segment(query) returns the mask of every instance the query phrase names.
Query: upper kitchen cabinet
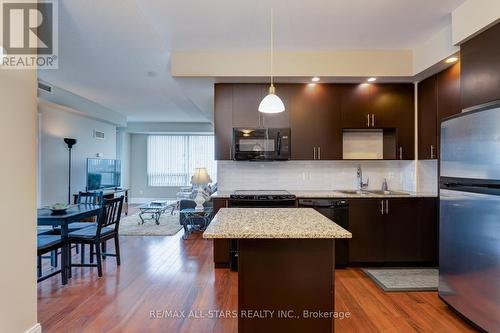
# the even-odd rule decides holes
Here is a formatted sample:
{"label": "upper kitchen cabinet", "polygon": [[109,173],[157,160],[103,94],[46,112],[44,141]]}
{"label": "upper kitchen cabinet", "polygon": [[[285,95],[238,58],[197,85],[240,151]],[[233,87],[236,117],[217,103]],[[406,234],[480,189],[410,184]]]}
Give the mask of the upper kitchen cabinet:
{"label": "upper kitchen cabinet", "polygon": [[349,84],[341,85],[340,91],[341,101],[340,105],[342,118],[342,128],[347,129],[396,129],[395,133],[396,151],[388,155],[396,156],[397,159],[414,159],[414,88],[413,84],[365,84]]}
{"label": "upper kitchen cabinet", "polygon": [[414,159],[414,84],[371,84],[371,95],[372,123],[375,128],[396,128],[396,134],[397,147],[396,155],[397,159],[407,160]]}
{"label": "upper kitchen cabinet", "polygon": [[460,45],[461,53],[461,107],[466,108],[498,100],[500,100],[500,24],[497,24]]}
{"label": "upper kitchen cabinet", "polygon": [[[272,114],[260,113],[262,126],[268,128],[290,128],[290,114],[291,102],[292,98],[297,90],[298,85],[290,84],[275,84],[276,89],[276,93],[281,99],[285,107],[285,111],[283,112]],[[263,97],[267,95],[269,91],[269,85],[262,85],[262,95]]]}
{"label": "upper kitchen cabinet", "polygon": [[264,89],[263,85],[257,84],[233,84],[232,109],[232,127],[250,127],[248,128],[260,127],[262,122],[260,114],[258,111],[258,107],[260,102],[264,96]]}
{"label": "upper kitchen cabinet", "polygon": [[437,116],[437,76],[434,75],[418,83],[418,127],[419,131],[418,140],[418,155],[419,159],[434,159],[438,157],[437,148],[438,143]]}
{"label": "upper kitchen cabinet", "polygon": [[457,63],[445,70],[437,74],[437,99],[438,121],[438,133],[440,128],[440,122],[446,118],[461,112],[460,83],[460,71],[461,65],[459,61]]}
{"label": "upper kitchen cabinet", "polygon": [[452,66],[422,81],[418,85],[418,129],[419,135],[418,141],[419,159],[437,159],[439,156],[439,148],[440,126],[441,121],[446,118],[461,112],[460,103],[460,87],[461,83],[460,76],[461,63],[457,63]]}
{"label": "upper kitchen cabinet", "polygon": [[228,160],[232,159],[232,134],[233,128],[239,127],[248,128],[268,127],[283,128],[290,128],[290,110],[292,97],[295,95],[296,85],[276,85],[276,91],[282,100],[285,106],[285,111],[277,114],[265,114],[258,111],[258,107],[262,99],[268,93],[269,85],[265,84],[215,84],[215,91],[214,117],[215,123],[215,158],[218,160]]}
{"label": "upper kitchen cabinet", "polygon": [[370,106],[370,84],[344,84],[339,85],[340,93],[340,97],[341,119],[343,128],[367,128],[374,127],[372,122],[373,118]]}
{"label": "upper kitchen cabinet", "polygon": [[290,113],[291,134],[292,140],[291,148],[293,160],[333,160],[342,159],[342,129],[340,109],[340,99],[338,85],[320,84],[310,84],[308,85],[297,85],[293,95]]}
{"label": "upper kitchen cabinet", "polygon": [[263,98],[268,94],[269,89],[269,85],[265,84],[233,84],[233,100],[232,123],[233,127],[244,127],[255,128],[259,127],[276,128],[290,128],[289,114],[290,102],[293,92],[293,85],[276,85],[276,93],[281,99],[285,106],[285,111],[280,113],[272,114],[262,113],[258,111],[258,107]]}
{"label": "upper kitchen cabinet", "polygon": [[215,160],[227,160],[231,159],[232,151],[232,129],[233,93],[233,84],[216,84],[214,94],[214,126],[215,148]]}

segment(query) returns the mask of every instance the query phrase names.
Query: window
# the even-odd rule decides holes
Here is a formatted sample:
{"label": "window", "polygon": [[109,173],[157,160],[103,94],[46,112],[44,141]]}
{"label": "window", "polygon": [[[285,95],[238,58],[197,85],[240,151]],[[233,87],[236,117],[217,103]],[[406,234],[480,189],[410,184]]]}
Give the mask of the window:
{"label": "window", "polygon": [[148,186],[189,186],[192,175],[196,167],[205,167],[214,183],[216,181],[216,163],[214,157],[214,135],[152,135],[148,137],[147,150],[147,164]]}

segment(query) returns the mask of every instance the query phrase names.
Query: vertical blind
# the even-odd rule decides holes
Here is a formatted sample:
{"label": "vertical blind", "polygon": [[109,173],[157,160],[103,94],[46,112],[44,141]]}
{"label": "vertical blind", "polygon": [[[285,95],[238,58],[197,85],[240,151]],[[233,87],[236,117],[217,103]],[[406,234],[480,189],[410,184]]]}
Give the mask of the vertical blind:
{"label": "vertical blind", "polygon": [[206,168],[213,182],[216,182],[216,162],[214,158],[214,135],[149,135],[147,145],[147,166],[148,182],[149,186],[188,186],[195,169],[201,167]]}

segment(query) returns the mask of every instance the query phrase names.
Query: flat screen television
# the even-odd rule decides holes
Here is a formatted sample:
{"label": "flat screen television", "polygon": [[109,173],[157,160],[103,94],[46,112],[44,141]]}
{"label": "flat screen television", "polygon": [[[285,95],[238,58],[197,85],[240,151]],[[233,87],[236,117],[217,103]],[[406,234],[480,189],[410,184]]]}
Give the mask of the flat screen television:
{"label": "flat screen television", "polygon": [[91,191],[110,188],[115,188],[120,187],[121,183],[121,165],[120,160],[109,159],[87,158],[87,191]]}

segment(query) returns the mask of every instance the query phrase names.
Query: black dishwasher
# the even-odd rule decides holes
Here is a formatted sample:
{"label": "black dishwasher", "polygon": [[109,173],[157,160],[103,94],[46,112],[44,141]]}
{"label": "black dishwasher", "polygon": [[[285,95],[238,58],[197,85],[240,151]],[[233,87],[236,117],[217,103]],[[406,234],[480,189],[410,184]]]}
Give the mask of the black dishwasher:
{"label": "black dishwasher", "polygon": [[[348,202],[345,200],[323,199],[299,199],[298,206],[303,208],[308,207],[313,208],[343,228],[349,231],[349,219]],[[335,266],[339,268],[345,267],[349,264],[348,239],[335,239]]]}

